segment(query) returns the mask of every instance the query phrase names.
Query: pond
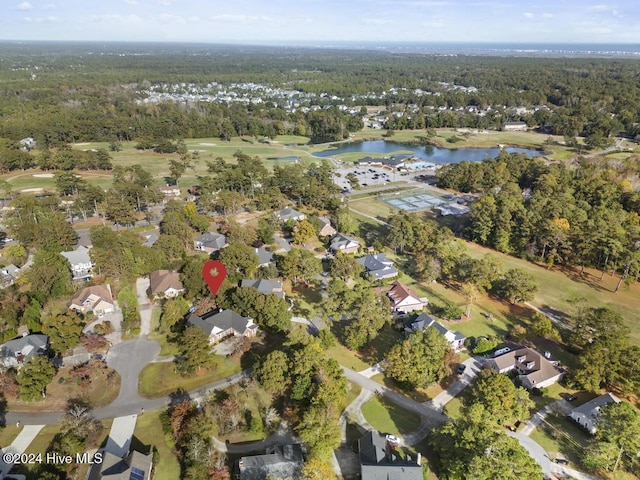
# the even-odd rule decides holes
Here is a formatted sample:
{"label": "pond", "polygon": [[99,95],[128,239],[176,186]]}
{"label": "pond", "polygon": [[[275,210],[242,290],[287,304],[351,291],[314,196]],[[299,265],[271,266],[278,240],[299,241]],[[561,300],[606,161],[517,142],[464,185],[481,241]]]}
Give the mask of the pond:
{"label": "pond", "polygon": [[[458,163],[464,161],[480,162],[487,158],[494,158],[500,153],[501,149],[497,147],[493,148],[471,148],[447,149],[426,145],[407,143],[388,142],[384,140],[374,140],[370,141],[336,144],[334,148],[312,154],[317,157],[330,157],[346,153],[381,154],[388,154],[404,152],[411,152],[415,157],[436,164]],[[506,147],[505,150],[509,153],[525,153],[530,157],[541,156],[544,152],[532,149],[513,147]]]}

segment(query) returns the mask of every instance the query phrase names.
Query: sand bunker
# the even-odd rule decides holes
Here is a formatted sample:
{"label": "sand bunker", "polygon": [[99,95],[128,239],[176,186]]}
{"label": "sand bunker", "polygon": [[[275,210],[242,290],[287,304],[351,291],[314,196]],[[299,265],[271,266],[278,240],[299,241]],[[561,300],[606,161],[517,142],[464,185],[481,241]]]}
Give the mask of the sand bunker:
{"label": "sand bunker", "polygon": [[21,192],[26,192],[24,193],[33,192],[41,192],[45,189],[41,188],[28,188],[26,189],[22,189]]}
{"label": "sand bunker", "polygon": [[41,174],[34,174],[31,176],[38,178],[53,178],[54,176],[54,174],[50,173],[45,173]]}
{"label": "sand bunker", "polygon": [[212,143],[201,143],[198,145],[205,146],[215,146],[218,144]]}

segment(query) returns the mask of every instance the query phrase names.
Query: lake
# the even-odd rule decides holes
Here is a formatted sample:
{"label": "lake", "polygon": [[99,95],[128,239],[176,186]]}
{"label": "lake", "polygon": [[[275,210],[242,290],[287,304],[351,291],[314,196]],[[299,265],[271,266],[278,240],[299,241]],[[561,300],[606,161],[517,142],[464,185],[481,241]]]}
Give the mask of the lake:
{"label": "lake", "polygon": [[[329,157],[346,153],[363,153],[363,157],[367,154],[389,154],[409,151],[416,157],[431,163],[443,164],[467,161],[478,162],[488,158],[495,158],[500,152],[501,148],[471,148],[447,149],[426,145],[407,143],[388,142],[384,140],[370,140],[372,141],[355,142],[336,144],[336,148],[312,154],[317,157]],[[513,147],[507,147],[503,149],[510,153],[525,153],[530,157],[541,156],[544,152],[532,149]]]}

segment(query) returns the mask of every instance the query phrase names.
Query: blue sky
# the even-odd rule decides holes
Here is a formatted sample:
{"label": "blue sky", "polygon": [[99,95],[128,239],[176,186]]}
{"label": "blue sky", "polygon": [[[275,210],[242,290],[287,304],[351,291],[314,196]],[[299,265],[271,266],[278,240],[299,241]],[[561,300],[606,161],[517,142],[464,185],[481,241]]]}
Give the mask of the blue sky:
{"label": "blue sky", "polygon": [[488,42],[583,43],[640,43],[640,1],[624,0],[612,3],[583,0],[499,0],[495,1],[473,0],[168,0],[0,0],[0,39],[19,40],[174,41],[244,43],[313,42],[328,43],[346,41]]}

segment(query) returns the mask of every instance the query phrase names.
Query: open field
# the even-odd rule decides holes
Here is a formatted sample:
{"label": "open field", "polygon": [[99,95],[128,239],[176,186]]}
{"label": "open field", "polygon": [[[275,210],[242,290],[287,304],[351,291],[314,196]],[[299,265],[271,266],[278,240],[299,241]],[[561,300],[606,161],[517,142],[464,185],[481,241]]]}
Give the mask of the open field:
{"label": "open field", "polygon": [[173,480],[180,477],[180,467],[173,450],[173,446],[170,439],[163,433],[160,417],[162,410],[150,412],[138,416],[134,433],[134,448],[136,443],[140,443],[139,447],[154,446],[158,451],[157,462],[154,466],[154,478],[157,480]]}
{"label": "open field", "polygon": [[234,374],[239,372],[241,368],[239,362],[220,357],[216,357],[215,366],[208,369],[201,374],[197,374],[190,376],[186,376],[175,369],[173,362],[165,363],[153,363],[146,366],[142,371],[139,378],[139,394],[144,397],[153,398],[167,395],[179,389],[191,390]]}
{"label": "open field", "polygon": [[621,313],[631,331],[631,338],[634,344],[640,344],[640,287],[637,283],[627,290],[622,286],[618,292],[614,293],[615,287],[618,281],[618,275],[613,276],[606,274],[600,282],[600,273],[592,269],[585,269],[584,277],[579,275],[579,268],[564,269],[554,268],[550,270],[540,265],[513,257],[467,242],[468,248],[467,252],[471,257],[479,258],[489,253],[498,259],[503,265],[503,269],[518,268],[528,271],[534,278],[538,286],[538,291],[531,303],[540,308],[553,310],[556,315],[562,316],[575,314],[578,306],[570,302],[583,297],[589,307],[608,307]]}

